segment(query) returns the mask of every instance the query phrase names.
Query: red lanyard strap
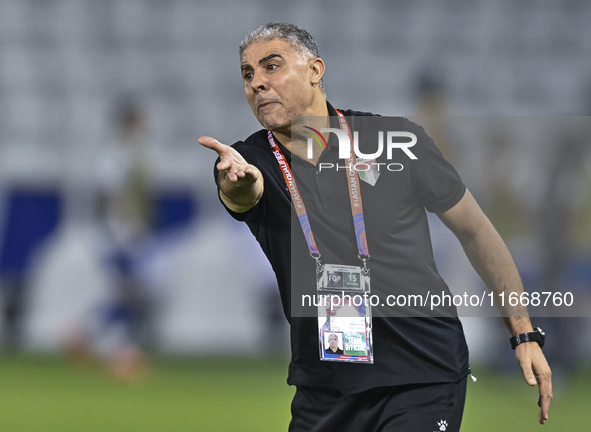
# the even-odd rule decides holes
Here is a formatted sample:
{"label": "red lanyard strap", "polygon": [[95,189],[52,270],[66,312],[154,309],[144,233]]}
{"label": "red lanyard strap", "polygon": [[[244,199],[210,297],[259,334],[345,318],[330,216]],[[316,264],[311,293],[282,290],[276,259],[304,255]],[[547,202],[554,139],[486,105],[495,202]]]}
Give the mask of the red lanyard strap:
{"label": "red lanyard strap", "polygon": [[[356,162],[356,157],[353,151],[353,140],[349,125],[345,117],[340,111],[336,110],[339,117],[339,126],[344,132],[348,133],[351,145],[350,147],[349,156],[345,161],[348,168],[347,173],[347,180],[352,214],[359,256],[364,262],[369,258],[369,252],[367,242],[364,220],[359,177],[357,170],[354,169]],[[286,183],[292,198],[292,202],[294,206],[311,255],[316,259],[320,258],[320,254],[315,242],[313,232],[309,222],[307,212],[302,198],[300,194],[290,168],[283,153],[274,138],[271,131],[268,131],[268,140],[273,153],[277,160]]]}
{"label": "red lanyard strap", "polygon": [[319,257],[320,254],[315,242],[313,234],[308,218],[305,206],[294,179],[290,168],[282,151],[275,141],[271,131],[268,131],[268,139],[272,150],[277,160],[292,198],[292,202],[294,206],[308,246],[310,254],[314,257]]}
{"label": "red lanyard strap", "polygon": [[356,166],[356,156],[353,150],[353,139],[350,128],[345,116],[338,110],[336,110],[339,117],[339,125],[341,129],[349,135],[350,145],[348,158],[345,159],[346,166],[348,167],[347,174],[349,194],[357,244],[360,259],[369,258],[369,252],[367,242],[364,220],[359,176],[357,171],[354,167]]}

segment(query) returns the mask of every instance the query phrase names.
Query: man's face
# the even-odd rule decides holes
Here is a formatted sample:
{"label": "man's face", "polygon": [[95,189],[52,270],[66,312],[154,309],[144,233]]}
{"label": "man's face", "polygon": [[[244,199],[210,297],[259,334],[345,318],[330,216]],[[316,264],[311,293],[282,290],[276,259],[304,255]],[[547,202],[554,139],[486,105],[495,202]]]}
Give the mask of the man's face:
{"label": "man's face", "polygon": [[306,110],[311,104],[313,99],[312,72],[309,61],[304,58],[288,43],[280,39],[274,39],[269,41],[261,40],[253,43],[244,50],[241,60],[241,65],[245,94],[251,108],[261,125],[269,130],[288,129],[291,121],[291,116],[306,115]]}
{"label": "man's face", "polygon": [[338,347],[338,337],[336,336],[329,336],[329,344],[330,348],[335,349]]}

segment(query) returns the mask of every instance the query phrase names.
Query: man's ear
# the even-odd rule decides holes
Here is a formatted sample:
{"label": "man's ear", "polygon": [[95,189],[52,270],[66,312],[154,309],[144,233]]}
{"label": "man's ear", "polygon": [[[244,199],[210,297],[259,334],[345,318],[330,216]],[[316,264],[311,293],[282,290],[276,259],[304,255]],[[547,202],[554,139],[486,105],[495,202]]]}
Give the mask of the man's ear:
{"label": "man's ear", "polygon": [[325,64],[321,58],[316,58],[309,61],[310,69],[310,81],[312,85],[317,85],[321,80],[324,74],[325,70]]}

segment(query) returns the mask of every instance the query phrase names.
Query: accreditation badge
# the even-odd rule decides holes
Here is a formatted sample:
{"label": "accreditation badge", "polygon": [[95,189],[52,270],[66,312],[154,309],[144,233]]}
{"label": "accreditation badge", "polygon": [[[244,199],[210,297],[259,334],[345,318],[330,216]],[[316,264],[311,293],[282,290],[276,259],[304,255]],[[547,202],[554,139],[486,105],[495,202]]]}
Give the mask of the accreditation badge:
{"label": "accreditation badge", "polygon": [[350,266],[326,264],[321,269],[317,269],[318,327],[319,347],[320,359],[324,361],[363,363],[373,364],[373,352],[371,306],[369,297],[370,289],[369,269],[363,269],[357,266]]}

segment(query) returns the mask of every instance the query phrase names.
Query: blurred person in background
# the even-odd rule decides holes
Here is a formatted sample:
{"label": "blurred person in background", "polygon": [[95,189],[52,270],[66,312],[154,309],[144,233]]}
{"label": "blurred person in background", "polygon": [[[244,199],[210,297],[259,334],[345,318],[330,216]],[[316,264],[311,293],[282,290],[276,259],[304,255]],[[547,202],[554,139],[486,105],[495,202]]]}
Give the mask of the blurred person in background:
{"label": "blurred person in background", "polygon": [[[325,64],[318,56],[317,45],[308,32],[292,24],[270,23],[253,31],[241,44],[240,54],[244,91],[254,114],[265,129],[230,147],[210,137],[202,137],[198,142],[217,152],[220,158],[215,171],[221,201],[235,219],[246,221],[274,268],[283,300],[284,311],[291,325],[292,358],[288,383],[298,387],[292,404],[290,431],[427,430],[436,423],[449,431],[459,431],[465,399],[466,377],[470,373],[467,350],[460,320],[442,318],[374,318],[375,363],[369,365],[338,363],[318,359],[318,318],[293,317],[290,312],[291,280],[291,197],[282,173],[280,154],[284,154],[288,165],[295,157],[305,158],[300,149],[291,146],[291,115],[334,117],[341,114],[326,101],[322,80]],[[435,148],[420,126],[407,126],[418,135],[420,144],[412,148],[429,165],[428,171],[414,173],[421,178],[419,193],[408,212],[420,215],[413,226],[413,238],[405,237],[405,252],[399,250],[400,256],[413,256],[422,262],[419,255],[428,254],[418,240],[427,229],[424,206],[437,213],[444,222],[457,235],[473,265],[493,293],[507,289],[520,292],[523,288],[508,250],[455,171]],[[539,422],[544,424],[552,396],[550,370],[538,343],[523,340],[525,334],[539,336],[526,316],[505,318],[506,325],[514,337],[516,356],[529,386],[539,384]],[[394,268],[396,260],[383,257],[390,264],[384,267],[372,261],[373,272],[394,273],[397,278],[405,273]],[[316,152],[314,161],[330,153],[335,157],[336,147],[329,145],[321,155]],[[310,213],[310,224],[316,232],[323,220]],[[380,235],[368,231],[368,245],[380,243]],[[330,226],[346,239],[351,227]],[[444,407],[432,401],[440,391],[445,393]],[[292,240],[298,242],[297,251],[307,251],[303,237]],[[350,110],[344,112],[354,120],[355,116],[371,115]],[[372,195],[374,189],[362,188],[364,196],[380,200]],[[435,266],[424,269],[424,274],[436,274]],[[388,223],[396,224],[397,215],[390,214]],[[382,234],[382,243],[392,243]],[[399,233],[404,228],[388,228]]]}
{"label": "blurred person in background", "polygon": [[441,117],[448,115],[448,92],[442,79],[436,75],[435,71],[426,69],[420,72],[415,88],[415,95],[417,102],[416,111],[416,115],[421,117],[421,126],[427,131],[446,160],[454,163],[454,159],[445,128],[445,124],[441,121]]}
{"label": "blurred person in background", "polygon": [[149,290],[142,281],[141,273],[143,252],[149,238],[154,216],[153,200],[150,191],[150,175],[146,158],[147,125],[143,107],[137,100],[128,97],[122,99],[116,110],[116,137],[102,149],[96,159],[95,172],[100,190],[97,199],[97,213],[99,229],[100,255],[111,277],[112,289],[106,302],[98,306],[92,316],[85,317],[80,330],[69,336],[65,350],[74,362],[89,361],[106,365],[115,376],[124,380],[132,380],[146,372],[148,365],[147,349],[153,344],[152,313],[153,306]]}

